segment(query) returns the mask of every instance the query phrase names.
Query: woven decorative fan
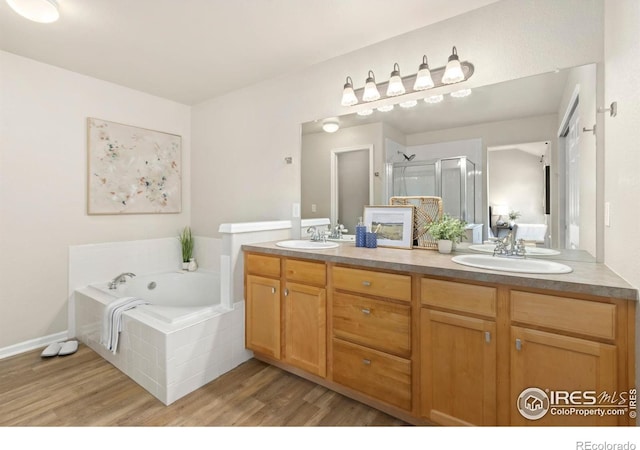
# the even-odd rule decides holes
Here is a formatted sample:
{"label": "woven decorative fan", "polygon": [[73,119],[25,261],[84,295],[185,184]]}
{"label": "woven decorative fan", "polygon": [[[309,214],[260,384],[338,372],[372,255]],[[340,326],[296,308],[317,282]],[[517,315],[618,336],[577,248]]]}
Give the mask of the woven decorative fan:
{"label": "woven decorative fan", "polygon": [[442,217],[443,212],[442,201],[442,197],[428,196],[395,196],[390,198],[390,205],[414,206],[414,228],[413,232],[414,248],[430,249],[437,250],[437,241],[431,237],[425,228],[426,225]]}

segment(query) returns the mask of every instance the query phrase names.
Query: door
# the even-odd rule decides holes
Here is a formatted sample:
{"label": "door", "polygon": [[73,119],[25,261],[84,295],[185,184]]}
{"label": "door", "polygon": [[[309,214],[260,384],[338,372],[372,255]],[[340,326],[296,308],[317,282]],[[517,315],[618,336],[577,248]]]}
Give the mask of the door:
{"label": "door", "polygon": [[358,218],[363,215],[364,206],[373,204],[373,146],[356,147],[332,150],[331,185],[331,220],[334,225],[338,223],[343,224],[350,234],[354,234]]}
{"label": "door", "polygon": [[458,426],[469,425],[496,425],[496,361],[495,322],[481,319],[422,308],[421,316],[421,416],[441,424]]}
{"label": "door", "polygon": [[[588,411],[589,399],[582,399],[582,392],[608,393],[612,395],[616,390],[616,346],[525,328],[511,326],[511,425],[522,426],[592,426],[599,425],[614,426],[618,422],[615,415],[583,415],[577,411]],[[552,401],[551,393],[576,393],[572,399],[554,394],[558,400]],[[522,412],[529,400],[540,404]],[[555,402],[560,408],[554,407]]]}
{"label": "door", "polygon": [[322,377],[326,376],[326,290],[323,288],[288,282],[284,292],[285,324],[285,361],[295,366],[314,374]]}
{"label": "door", "polygon": [[280,301],[279,280],[252,275],[247,275],[246,334],[246,347],[254,351],[280,360],[281,352],[280,325]]}

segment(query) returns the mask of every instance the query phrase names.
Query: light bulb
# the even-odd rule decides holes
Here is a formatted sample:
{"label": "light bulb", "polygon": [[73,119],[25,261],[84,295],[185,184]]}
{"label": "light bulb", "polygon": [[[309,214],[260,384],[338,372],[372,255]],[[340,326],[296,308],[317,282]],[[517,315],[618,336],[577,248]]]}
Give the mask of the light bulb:
{"label": "light bulb", "polygon": [[399,69],[399,65],[395,62],[393,71],[391,73],[388,85],[387,92],[387,96],[396,96],[404,94],[406,91],[400,75]]}
{"label": "light bulb", "polygon": [[368,78],[366,79],[364,91],[362,100],[368,102],[377,100],[380,98],[380,94],[377,88],[375,81],[374,73],[371,71],[369,71]]}
{"label": "light bulb", "polygon": [[432,88],[434,87],[434,83],[429,69],[426,54],[423,57],[423,63],[419,66],[419,70],[417,74],[413,90],[418,91]]}

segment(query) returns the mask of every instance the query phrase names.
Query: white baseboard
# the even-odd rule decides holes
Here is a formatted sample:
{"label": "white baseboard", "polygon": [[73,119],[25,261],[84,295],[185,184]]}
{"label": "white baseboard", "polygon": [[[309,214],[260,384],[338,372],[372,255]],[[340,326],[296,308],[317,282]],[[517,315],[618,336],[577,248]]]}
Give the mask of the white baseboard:
{"label": "white baseboard", "polygon": [[65,331],[19,343],[8,347],[0,348],[0,359],[2,359],[39,348],[43,348],[52,343],[64,341],[68,338],[68,331]]}

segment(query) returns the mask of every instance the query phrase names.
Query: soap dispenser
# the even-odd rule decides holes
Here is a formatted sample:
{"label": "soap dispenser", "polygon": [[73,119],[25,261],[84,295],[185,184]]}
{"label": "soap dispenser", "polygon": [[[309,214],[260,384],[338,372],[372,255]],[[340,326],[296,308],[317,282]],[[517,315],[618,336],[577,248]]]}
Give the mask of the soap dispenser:
{"label": "soap dispenser", "polygon": [[358,222],[355,228],[355,237],[356,247],[366,247],[366,227],[363,221],[362,217],[359,217]]}

